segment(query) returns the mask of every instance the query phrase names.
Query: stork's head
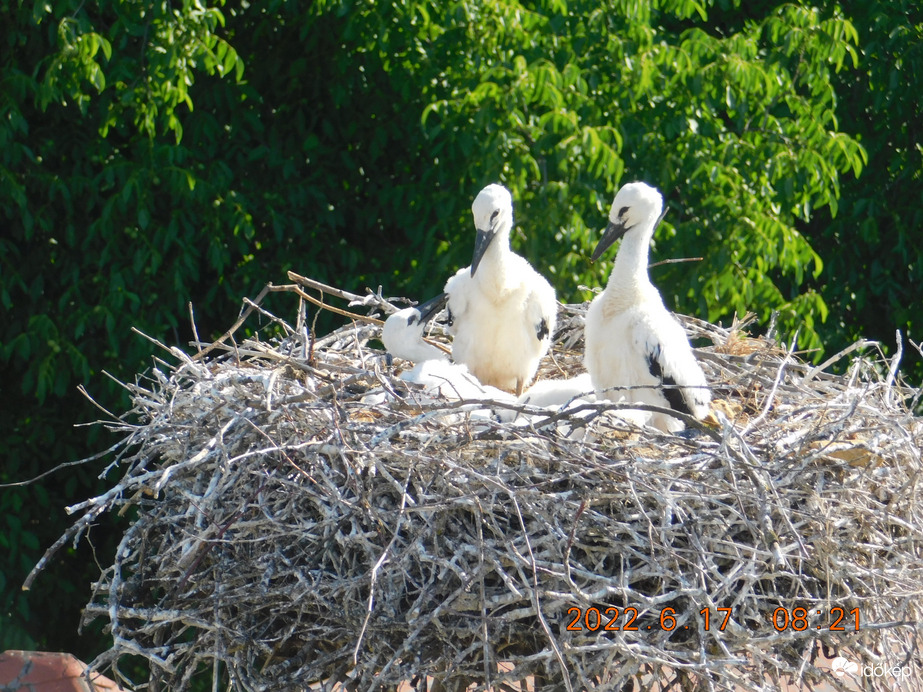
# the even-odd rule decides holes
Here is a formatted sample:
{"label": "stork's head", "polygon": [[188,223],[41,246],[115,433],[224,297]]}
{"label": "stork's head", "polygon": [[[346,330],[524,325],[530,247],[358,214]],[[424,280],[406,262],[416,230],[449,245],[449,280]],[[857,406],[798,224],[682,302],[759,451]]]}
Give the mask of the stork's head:
{"label": "stork's head", "polygon": [[421,328],[441,310],[445,307],[448,301],[448,293],[442,293],[433,298],[412,308],[412,315],[408,320],[408,324],[420,323]]}
{"label": "stork's head", "polygon": [[389,316],[382,329],[382,341],[389,353],[400,358],[417,362],[434,359],[444,359],[445,355],[438,349],[423,342],[423,332],[427,322],[444,307],[448,299],[447,294],[443,293],[438,296],[417,306],[403,309]]}
{"label": "stork's head", "polygon": [[662,197],[656,189],[642,182],[633,182],[625,185],[617,192],[609,213],[609,222],[600,240],[591,257],[591,261],[595,261],[617,240],[627,233],[636,230],[652,233],[664,215]]}
{"label": "stork's head", "polygon": [[508,234],[512,227],[512,200],[510,192],[500,184],[490,184],[479,193],[472,204],[472,212],[477,233],[473,258],[471,265],[471,276],[474,276],[480,262],[488,248],[498,235]]}

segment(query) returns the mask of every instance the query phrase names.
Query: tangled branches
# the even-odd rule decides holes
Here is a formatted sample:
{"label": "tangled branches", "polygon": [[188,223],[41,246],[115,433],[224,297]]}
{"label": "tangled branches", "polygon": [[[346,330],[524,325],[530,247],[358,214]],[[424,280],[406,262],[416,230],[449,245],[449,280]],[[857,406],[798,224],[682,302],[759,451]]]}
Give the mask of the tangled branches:
{"label": "tangled branches", "polygon": [[[262,313],[282,334],[274,341],[225,339],[192,356],[170,348],[175,364],[160,363],[146,380],[130,386],[135,407],[113,425],[126,433],[116,461],[124,476],[107,493],[69,508],[81,516],[60,544],[79,534],[103,511],[136,512],[111,565],[102,570],[84,618],[105,618],[115,643],[92,666],[117,670],[120,657],[134,653],[149,663],[151,689],[187,689],[193,675],[207,667],[239,690],[332,689],[394,689],[401,682],[438,689],[500,689],[531,676],[546,689],[592,690],[657,689],[774,690],[784,681],[846,685],[818,663],[821,652],[921,673],[919,637],[923,581],[923,520],[920,501],[921,428],[892,364],[865,356],[853,360],[844,377],[805,364],[770,341],[741,338],[741,332],[687,319],[691,335],[712,344],[697,351],[716,397],[716,423],[678,436],[635,427],[611,413],[618,406],[594,402],[560,415],[520,406],[516,423],[500,423],[487,401],[423,401],[374,345],[378,326],[354,322],[313,343],[300,317],[294,328],[254,303],[247,310]],[[577,373],[584,306],[567,306],[551,357],[543,366],[544,378]],[[361,301],[372,309],[391,310],[380,295]],[[570,418],[581,434],[562,434],[561,423]],[[893,680],[866,680],[872,689],[885,689]]]}

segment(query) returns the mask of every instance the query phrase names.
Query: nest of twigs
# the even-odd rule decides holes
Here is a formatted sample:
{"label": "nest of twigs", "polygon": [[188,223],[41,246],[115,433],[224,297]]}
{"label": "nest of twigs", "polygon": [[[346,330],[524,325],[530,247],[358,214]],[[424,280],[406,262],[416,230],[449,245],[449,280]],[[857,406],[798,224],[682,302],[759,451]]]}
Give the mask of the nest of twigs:
{"label": "nest of twigs", "polygon": [[[176,347],[131,389],[135,408],[110,425],[127,433],[115,453],[123,476],[108,493],[68,509],[83,514],[59,545],[84,531],[103,512],[133,513],[114,560],[95,585],[84,619],[105,619],[114,645],[91,665],[119,674],[119,658],[137,654],[150,666],[149,688],[184,690],[203,669],[235,690],[349,689],[517,689],[517,680],[552,690],[776,690],[785,682],[853,690],[851,676],[837,677],[820,660],[834,656],[902,673],[901,690],[920,689],[923,528],[921,508],[921,422],[912,415],[918,393],[899,382],[896,362],[857,345],[844,376],[807,364],[772,340],[686,319],[714,394],[717,423],[694,426],[679,436],[634,426],[611,415],[613,403],[584,404],[573,424],[586,434],[563,434],[560,423],[570,416],[523,407],[517,423],[499,423],[487,402],[421,401],[377,344],[378,325],[356,321],[314,340],[303,307],[315,290],[289,287],[302,307],[292,326],[252,301],[225,338],[187,354]],[[584,304],[563,307],[560,330],[540,376],[559,377],[580,372]],[[259,316],[274,338],[238,335],[246,316]],[[356,301],[381,315],[395,308],[378,293]],[[863,677],[866,689],[891,689],[895,676]],[[356,297],[322,287],[330,296]]]}

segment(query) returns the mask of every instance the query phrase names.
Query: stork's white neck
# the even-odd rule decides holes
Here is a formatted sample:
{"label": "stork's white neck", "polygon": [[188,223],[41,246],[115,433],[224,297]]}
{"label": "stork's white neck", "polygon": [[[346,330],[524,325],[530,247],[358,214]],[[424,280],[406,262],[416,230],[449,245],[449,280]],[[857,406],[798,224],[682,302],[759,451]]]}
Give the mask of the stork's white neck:
{"label": "stork's white neck", "polygon": [[512,255],[509,240],[509,230],[500,232],[487,249],[481,260],[474,278],[490,293],[499,297],[503,292],[506,286],[510,269],[510,259]]}
{"label": "stork's white neck", "polygon": [[647,225],[643,228],[629,230],[622,239],[604,294],[614,313],[638,302],[649,293],[650,282],[647,268],[649,255],[649,247],[653,229]]}

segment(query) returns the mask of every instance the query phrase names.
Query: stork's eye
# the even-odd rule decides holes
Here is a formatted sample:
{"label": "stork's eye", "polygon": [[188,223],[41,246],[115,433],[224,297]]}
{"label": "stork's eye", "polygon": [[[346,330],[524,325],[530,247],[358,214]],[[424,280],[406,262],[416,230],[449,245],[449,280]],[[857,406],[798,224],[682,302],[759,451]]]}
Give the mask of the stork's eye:
{"label": "stork's eye", "polygon": [[491,221],[495,220],[499,213],[499,210],[495,210],[492,214],[490,218],[491,218]]}
{"label": "stork's eye", "polygon": [[619,210],[618,216],[620,217],[624,216],[627,212],[629,208],[630,207],[624,206]]}

